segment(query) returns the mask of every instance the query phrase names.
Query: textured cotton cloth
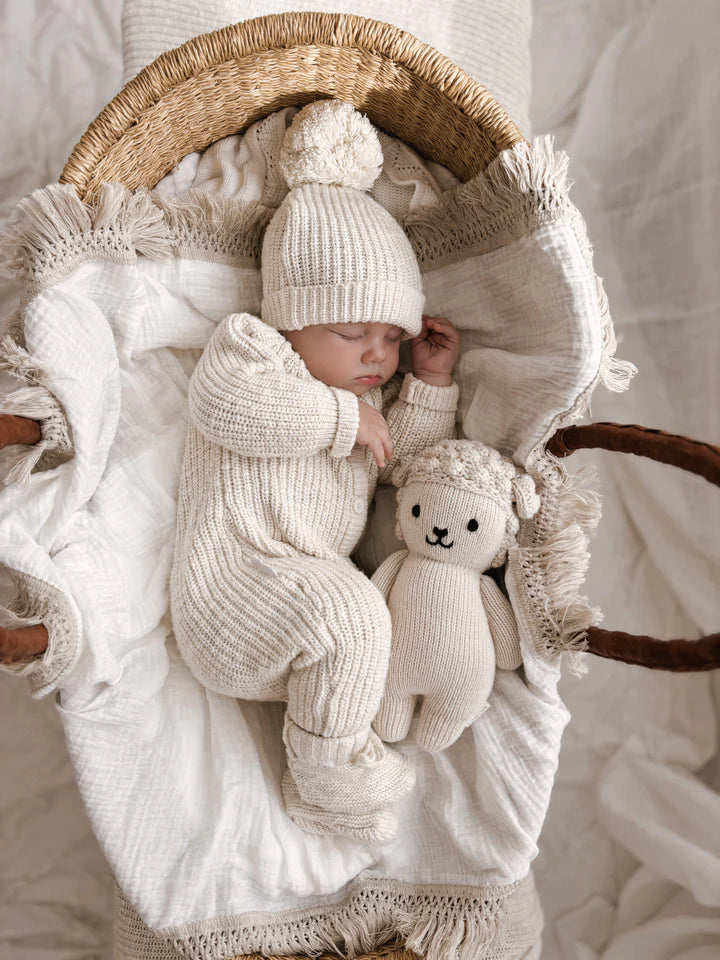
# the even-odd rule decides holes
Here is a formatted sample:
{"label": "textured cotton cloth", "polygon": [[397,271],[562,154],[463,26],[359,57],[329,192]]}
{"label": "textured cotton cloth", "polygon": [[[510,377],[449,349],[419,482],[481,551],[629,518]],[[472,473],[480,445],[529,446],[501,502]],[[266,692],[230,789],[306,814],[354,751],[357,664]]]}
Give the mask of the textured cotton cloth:
{"label": "textured cotton cloth", "polygon": [[[527,524],[523,546],[509,556],[506,580],[521,634],[524,675],[500,670],[487,713],[439,757],[430,759],[410,741],[397,748],[414,764],[419,786],[403,800],[398,838],[390,845],[373,846],[305,835],[288,817],[281,802],[283,705],[234,700],[201,686],[179,658],[166,611],[190,375],[217,324],[238,308],[258,313],[260,298],[257,236],[237,234],[258,197],[276,197],[270,156],[285,125],[282,111],[204,154],[203,170],[234,153],[234,177],[206,182],[207,192],[169,202],[167,183],[182,191],[200,171],[199,155],[189,156],[148,201],[110,183],[86,206],[69,187],[53,185],[26,200],[18,259],[26,266],[25,352],[8,345],[6,361],[20,378],[63,405],[74,453],[56,469],[44,453],[28,489],[16,483],[1,491],[0,560],[13,570],[20,592],[11,605],[24,622],[48,622],[52,648],[23,670],[36,697],[56,690],[68,744],[91,821],[120,886],[147,927],[187,956],[315,951],[346,940],[351,950],[369,949],[384,929],[398,930],[418,953],[445,960],[448,942],[459,943],[459,956],[473,960],[493,933],[507,931],[512,891],[527,874],[553,779],[560,733],[568,717],[557,695],[557,647],[588,614],[547,562],[562,542],[563,563],[584,538],[573,520],[575,497],[556,466],[541,462],[542,522]],[[464,362],[457,367],[459,419],[466,437],[513,451],[518,464],[578,410],[612,357],[609,320],[600,308],[581,220],[566,199],[565,165],[543,140],[505,152],[472,184],[442,196],[438,210],[418,156],[387,137],[386,170],[411,212],[410,232],[431,303],[443,304],[460,331]],[[378,505],[372,516],[373,533],[382,535],[386,524]],[[489,211],[476,234],[475,200]],[[572,602],[560,633],[555,617]]]}
{"label": "textured cotton cloth", "polygon": [[345,762],[365,747],[382,694],[390,647],[391,623],[383,596],[349,558],[363,533],[377,480],[389,474],[390,463],[380,473],[370,450],[355,444],[362,401],[384,412],[397,457],[417,452],[438,440],[454,436],[458,386],[429,386],[410,373],[368,391],[361,401],[352,392],[327,385],[313,377],[288,340],[257,317],[246,313],[230,315],[219,324],[190,379],[188,436],[180,482],[175,556],[171,576],[171,613],[178,647],[197,678],[212,690],[243,699],[288,700],[288,715],[297,727],[292,745],[307,761]]}

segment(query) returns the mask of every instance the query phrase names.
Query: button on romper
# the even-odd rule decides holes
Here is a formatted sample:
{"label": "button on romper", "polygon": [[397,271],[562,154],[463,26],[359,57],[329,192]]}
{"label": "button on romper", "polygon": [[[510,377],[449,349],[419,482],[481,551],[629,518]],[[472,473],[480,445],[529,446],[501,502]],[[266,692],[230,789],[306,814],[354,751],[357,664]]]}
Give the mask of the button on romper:
{"label": "button on romper", "polygon": [[[365,744],[383,693],[390,650],[391,619],[383,596],[348,557],[362,536],[379,472],[370,450],[355,444],[359,420],[357,396],[316,380],[282,334],[251,314],[232,314],[218,324],[192,376],[189,388],[189,423],[179,491],[175,552],[170,583],[171,616],[180,653],[196,677],[211,690],[243,699],[288,701],[287,718],[314,760],[342,762]],[[394,460],[454,435],[458,388],[427,385],[409,373],[370,390],[362,399],[384,412],[394,444]],[[379,473],[381,481],[392,464]]]}

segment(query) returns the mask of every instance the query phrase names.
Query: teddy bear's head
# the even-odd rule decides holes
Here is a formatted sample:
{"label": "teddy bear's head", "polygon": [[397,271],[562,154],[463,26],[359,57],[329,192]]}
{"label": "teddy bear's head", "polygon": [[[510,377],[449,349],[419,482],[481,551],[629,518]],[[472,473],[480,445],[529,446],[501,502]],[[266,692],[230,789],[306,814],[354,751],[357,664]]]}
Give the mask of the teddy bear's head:
{"label": "teddy bear's head", "polygon": [[481,443],[468,440],[445,440],[399,462],[392,473],[392,481],[398,488],[397,537],[404,540],[410,552],[482,571],[502,564],[519,528],[519,519],[533,516],[540,504],[532,478],[499,452]]}

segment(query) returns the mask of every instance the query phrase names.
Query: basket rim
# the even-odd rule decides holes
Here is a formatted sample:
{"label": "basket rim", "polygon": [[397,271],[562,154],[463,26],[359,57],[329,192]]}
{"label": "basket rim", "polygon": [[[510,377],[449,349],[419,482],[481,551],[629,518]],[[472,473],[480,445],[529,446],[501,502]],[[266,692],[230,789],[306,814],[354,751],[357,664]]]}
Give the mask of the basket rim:
{"label": "basket rim", "polygon": [[235,23],[211,32],[197,35],[176,48],[164,52],[132,78],[95,118],[75,146],[62,171],[59,182],[74,185],[82,197],[86,193],[93,169],[109,149],[119,142],[135,123],[138,116],[176,88],[199,74],[230,61],[279,49],[308,46],[329,46],[361,49],[397,64],[437,90],[465,116],[481,127],[498,153],[525,139],[518,127],[489,91],[444,54],[393,24],[352,14],[310,12],[306,11],[270,14]]}

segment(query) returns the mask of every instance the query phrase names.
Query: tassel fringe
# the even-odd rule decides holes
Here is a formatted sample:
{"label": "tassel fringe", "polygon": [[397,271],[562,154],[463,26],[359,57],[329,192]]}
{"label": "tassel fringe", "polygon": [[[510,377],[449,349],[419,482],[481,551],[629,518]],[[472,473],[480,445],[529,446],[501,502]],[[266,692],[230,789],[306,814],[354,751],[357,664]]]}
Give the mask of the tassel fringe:
{"label": "tassel fringe", "polygon": [[27,451],[7,457],[4,465],[9,468],[2,481],[5,486],[15,483],[24,490],[28,489],[32,472],[46,450],[50,449],[50,444],[46,441],[40,440],[36,444],[32,444]]}
{"label": "tassel fringe", "polygon": [[496,905],[498,912],[484,911],[478,904],[469,910],[458,910],[449,919],[432,912],[427,915],[400,915],[395,928],[405,941],[407,948],[428,960],[473,960],[486,956],[491,949],[498,952],[502,949],[502,939],[503,927],[499,910],[501,904],[500,900]]}
{"label": "tassel fringe", "polygon": [[0,398],[0,413],[30,418],[40,422],[41,439],[37,443],[23,446],[21,451],[4,457],[4,465],[7,471],[3,478],[3,485],[17,483],[22,489],[28,489],[32,472],[42,459],[46,469],[64,462],[73,455],[73,447],[68,424],[61,406],[45,384],[49,378],[43,367],[34,360],[28,352],[13,341],[11,337],[5,336],[0,343],[0,368],[28,384]]}
{"label": "tassel fringe", "polygon": [[8,607],[0,606],[0,626],[11,630],[44,623],[48,631],[48,645],[42,657],[15,664],[0,664],[0,670],[18,675],[27,675],[31,693],[35,697],[43,696],[49,686],[61,680],[77,661],[80,650],[79,626],[67,598],[61,591],[47,583],[17,569],[6,568],[16,587],[16,594]]}
{"label": "tassel fringe", "polygon": [[198,256],[218,262],[259,267],[264,230],[276,209],[259,203],[239,203],[229,200],[220,200],[198,190],[190,190],[180,196],[152,193],[153,200],[162,211],[173,239],[174,253],[179,256]]}
{"label": "tassel fringe", "polygon": [[5,370],[15,377],[31,385],[39,385],[44,383],[47,378],[44,368],[35,361],[25,348],[16,343],[11,336],[7,335],[0,341],[0,370]]}
{"label": "tassel fringe", "polygon": [[153,259],[168,258],[172,252],[171,239],[161,211],[146,191],[132,192],[119,183],[102,183],[94,193],[83,202],[72,185],[52,184],[34,191],[20,202],[0,245],[0,257],[5,268],[25,281],[33,290],[58,281],[86,257],[90,256],[115,262],[132,262],[138,252]]}
{"label": "tassel fringe", "polygon": [[[321,951],[351,957],[374,950],[398,936],[406,941],[406,947],[431,960],[478,960],[499,955],[508,936],[506,900],[521,884],[516,883],[503,887],[466,888],[424,887],[415,891],[408,885],[393,881],[374,880],[355,892],[344,904],[329,908],[325,914],[314,917],[312,924],[290,920],[271,926],[264,920],[256,925],[250,921],[235,924],[228,917],[216,930],[200,924],[190,924],[155,933],[182,955],[198,960],[247,952],[316,954]],[[121,896],[118,914],[121,921],[130,918],[129,904]]]}
{"label": "tassel fringe", "polygon": [[520,571],[518,581],[522,594],[519,599],[536,644],[548,656],[567,653],[570,671],[579,675],[585,672],[582,654],[586,648],[588,627],[599,624],[602,618],[599,608],[590,606],[587,598],[580,595],[590,558],[588,547],[589,538],[596,528],[601,515],[600,496],[589,486],[598,479],[593,467],[585,467],[570,476],[557,458],[546,455],[532,469],[542,496],[539,514],[521,529],[517,547],[511,550],[511,559]]}
{"label": "tassel fringe", "polygon": [[613,392],[623,392],[629,388],[631,380],[638,371],[636,366],[632,362],[620,360],[615,358],[617,343],[610,314],[608,301],[601,278],[596,277],[597,283],[602,334],[602,351],[599,376],[601,381],[606,388]]}
{"label": "tassel fringe", "polygon": [[468,182],[445,192],[440,202],[408,213],[402,222],[422,265],[435,267],[471,253],[484,253],[520,237],[543,224],[566,216],[571,207],[568,195],[570,184],[567,179],[568,157],[566,153],[554,153],[552,136],[535,137],[532,144],[522,142],[500,153],[483,172]]}

